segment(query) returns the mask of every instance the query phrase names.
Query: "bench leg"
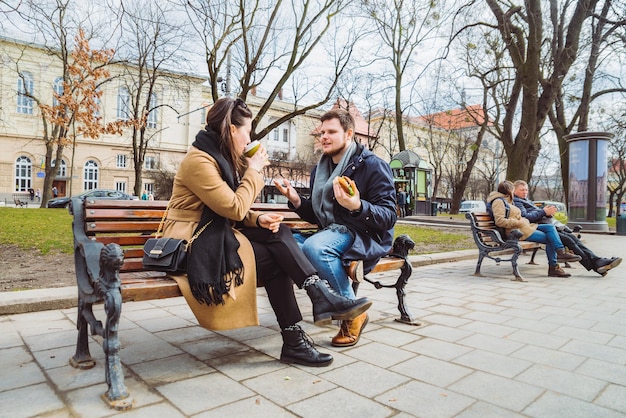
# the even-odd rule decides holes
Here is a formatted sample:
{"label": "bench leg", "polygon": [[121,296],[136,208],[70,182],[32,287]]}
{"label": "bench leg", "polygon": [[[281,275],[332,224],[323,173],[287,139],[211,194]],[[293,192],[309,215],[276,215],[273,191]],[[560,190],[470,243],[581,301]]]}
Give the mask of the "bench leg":
{"label": "bench leg", "polygon": [[78,335],[75,355],[70,358],[69,363],[72,367],[80,369],[88,369],[92,368],[96,365],[96,361],[90,354],[88,343],[88,322],[84,314],[85,310],[91,311],[91,303],[86,303],[84,299],[79,295],[77,322]]}
{"label": "bench leg", "polygon": [[513,266],[513,273],[515,277],[511,280],[513,281],[526,282],[526,281],[520,273],[518,267],[518,265],[517,260],[522,251],[522,250],[521,246],[517,245],[517,248],[513,247],[514,249],[514,253],[511,258],[512,268]]}
{"label": "bench leg", "polygon": [[475,271],[473,275],[478,277],[482,277],[482,275],[480,271],[481,270],[481,266],[485,256],[485,253],[481,250],[479,248],[479,253],[478,260],[476,266]]}
{"label": "bench leg", "polygon": [[528,264],[533,265],[537,265],[537,263],[535,261],[535,256],[539,248],[534,248],[532,253],[530,261],[529,260]]}
{"label": "bench leg", "polygon": [[95,285],[97,294],[103,296],[104,302],[104,307],[107,317],[103,334],[103,348],[105,355],[105,375],[109,390],[101,395],[102,399],[112,408],[119,410],[131,409],[133,400],[127,391],[124,381],[124,375],[119,353],[121,346],[118,336],[119,323],[122,307],[121,284],[119,276],[119,270],[123,263],[123,252],[120,246],[116,244],[109,244],[102,249],[100,257],[100,275]]}

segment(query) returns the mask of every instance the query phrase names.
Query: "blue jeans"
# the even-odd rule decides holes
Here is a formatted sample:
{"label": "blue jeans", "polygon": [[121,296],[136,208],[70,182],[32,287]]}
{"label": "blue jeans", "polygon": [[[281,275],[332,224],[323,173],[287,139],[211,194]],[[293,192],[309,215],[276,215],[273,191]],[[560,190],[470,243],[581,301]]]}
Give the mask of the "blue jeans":
{"label": "blue jeans", "polygon": [[553,224],[538,224],[537,230],[525,240],[535,242],[546,244],[546,253],[550,266],[554,266],[557,265],[557,250],[565,249],[556,229]]}
{"label": "blue jeans", "polygon": [[352,299],[356,298],[355,294],[342,261],[342,256],[352,245],[354,241],[354,237],[347,227],[336,224],[332,224],[324,229],[319,231],[308,237],[298,233],[294,234],[296,240],[301,246],[302,250],[311,263],[315,268],[320,278],[326,280],[335,291],[346,298]]}

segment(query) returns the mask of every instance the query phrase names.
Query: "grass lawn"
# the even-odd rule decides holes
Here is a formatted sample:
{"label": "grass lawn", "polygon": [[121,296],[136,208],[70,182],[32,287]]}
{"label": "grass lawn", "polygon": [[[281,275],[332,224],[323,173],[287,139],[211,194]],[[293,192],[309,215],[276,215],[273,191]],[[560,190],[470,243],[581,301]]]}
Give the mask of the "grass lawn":
{"label": "grass lawn", "polygon": [[[26,208],[0,208],[0,245],[15,245],[25,250],[32,249],[39,250],[42,254],[57,253],[73,253],[72,217],[66,209]],[[421,227],[397,224],[395,228],[395,235],[408,234],[416,243],[416,247],[413,253],[419,254],[439,252],[471,248],[475,247],[473,241],[468,234],[447,232],[440,228]]]}
{"label": "grass lawn", "polygon": [[23,249],[38,249],[42,254],[57,253],[73,253],[72,217],[66,209],[26,208],[0,208],[0,245],[15,245]]}

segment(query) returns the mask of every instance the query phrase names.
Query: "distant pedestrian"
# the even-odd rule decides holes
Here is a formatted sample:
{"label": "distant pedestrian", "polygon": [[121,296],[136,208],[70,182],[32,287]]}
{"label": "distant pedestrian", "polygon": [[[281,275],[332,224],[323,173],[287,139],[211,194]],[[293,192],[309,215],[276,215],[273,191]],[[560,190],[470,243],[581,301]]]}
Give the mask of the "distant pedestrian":
{"label": "distant pedestrian", "polygon": [[41,198],[41,192],[39,188],[38,187],[35,193],[35,197],[36,196],[38,202],[40,202]]}
{"label": "distant pedestrian", "polygon": [[144,190],[141,196],[141,200],[148,200],[147,192]]}
{"label": "distant pedestrian", "polygon": [[35,192],[33,188],[29,188],[28,191],[28,192],[30,196],[30,201],[34,201]]}
{"label": "distant pedestrian", "polygon": [[407,195],[405,191],[404,191],[402,187],[401,186],[398,190],[397,195],[397,204],[399,211],[399,216],[401,217],[405,217],[406,215],[406,207],[405,209],[406,203]]}
{"label": "distant pedestrian", "polygon": [[154,199],[154,195],[151,193],[148,194],[148,199],[149,201],[153,201]]}
{"label": "distant pedestrian", "polygon": [[52,189],[53,198],[57,198],[58,196],[58,190],[55,185]]}

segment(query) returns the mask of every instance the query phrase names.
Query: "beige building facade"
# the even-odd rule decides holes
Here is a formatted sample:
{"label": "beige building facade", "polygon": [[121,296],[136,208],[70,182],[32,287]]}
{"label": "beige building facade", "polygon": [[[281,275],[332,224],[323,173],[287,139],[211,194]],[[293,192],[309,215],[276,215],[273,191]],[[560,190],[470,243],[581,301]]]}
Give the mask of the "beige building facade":
{"label": "beige building facade", "polygon": [[[37,101],[53,105],[55,91],[62,79],[62,65],[59,59],[40,46],[0,37],[0,202],[13,202],[12,195],[26,195],[29,189],[39,190],[43,187],[46,149],[43,137],[43,121]],[[205,79],[197,75],[172,72],[162,72],[151,100],[159,106],[148,115],[146,132],[150,144],[146,153],[142,175],[142,191],[153,192],[155,187],[151,174],[156,168],[174,172],[199,131],[203,129],[207,106],[211,103],[210,89],[205,85]],[[130,130],[126,129],[123,135],[101,135],[97,140],[78,136],[69,138],[60,162],[54,161],[54,166],[59,166],[53,184],[61,195],[76,195],[91,189],[114,189],[133,194],[135,178]],[[262,139],[273,160],[287,164],[300,159],[310,165],[316,157],[313,151],[313,138],[310,134],[318,122],[318,114],[313,112],[282,123]],[[125,76],[128,67],[110,64],[111,80],[101,86],[100,112],[104,123],[123,118],[129,95],[128,80]],[[293,104],[276,102],[258,126],[263,127],[293,110]],[[262,104],[262,99],[251,96],[247,102],[253,112]],[[25,89],[31,92],[36,101],[19,93]]]}

